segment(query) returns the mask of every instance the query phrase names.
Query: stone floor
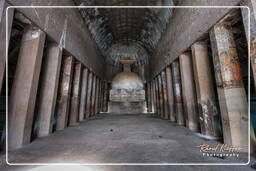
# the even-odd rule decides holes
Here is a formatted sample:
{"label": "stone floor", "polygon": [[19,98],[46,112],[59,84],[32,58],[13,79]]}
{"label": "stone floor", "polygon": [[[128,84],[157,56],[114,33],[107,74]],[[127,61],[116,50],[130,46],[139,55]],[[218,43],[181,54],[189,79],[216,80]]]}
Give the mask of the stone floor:
{"label": "stone floor", "polygon": [[[56,132],[47,137],[37,139],[30,144],[19,150],[13,151],[9,153],[9,162],[14,163],[105,163],[227,163],[236,163],[247,162],[247,155],[239,153],[239,157],[226,157],[224,158],[203,156],[198,147],[199,145],[204,144],[214,145],[220,142],[206,140],[185,128],[169,121],[158,118],[151,115],[138,114],[128,115],[100,114],[89,120],[82,122],[79,126],[67,128],[63,131]],[[189,170],[195,170],[242,171],[251,170],[250,166],[80,166],[8,166],[5,164],[0,166],[0,170],[38,171],[47,170],[68,170],[77,171],[81,170],[96,171],[116,171],[145,170],[149,171],[180,170],[184,171]]]}

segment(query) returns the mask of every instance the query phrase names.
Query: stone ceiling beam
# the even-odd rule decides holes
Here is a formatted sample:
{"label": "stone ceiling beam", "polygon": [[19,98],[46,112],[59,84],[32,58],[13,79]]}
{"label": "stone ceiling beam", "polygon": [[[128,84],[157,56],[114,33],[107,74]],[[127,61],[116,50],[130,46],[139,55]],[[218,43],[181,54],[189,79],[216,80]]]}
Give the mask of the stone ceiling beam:
{"label": "stone ceiling beam", "polygon": [[[162,70],[178,57],[181,53],[188,49],[194,42],[200,38],[209,31],[209,29],[232,9],[230,8],[220,8],[216,9],[212,8],[211,9],[207,8],[203,9],[195,8],[189,9],[175,9],[172,16],[167,28],[165,32],[159,42],[158,45],[151,58],[150,64],[152,68],[151,74],[152,78],[156,76]],[[194,1],[188,0],[184,0],[178,5],[185,6],[189,5],[192,6],[236,6],[240,4],[240,0],[219,1],[220,0],[198,0]]]}
{"label": "stone ceiling beam", "polygon": [[[105,64],[104,59],[96,49],[96,45],[85,25],[82,17],[77,9],[67,9],[59,8],[61,9],[41,8],[43,9],[35,8],[19,8],[16,10],[22,13],[30,20],[42,30],[52,39],[73,56],[91,70],[99,77],[105,77]],[[13,0],[9,0],[10,4],[17,6],[75,6],[74,2],[71,0],[64,0],[60,1],[50,0],[37,1],[29,0],[18,0],[20,1]]]}

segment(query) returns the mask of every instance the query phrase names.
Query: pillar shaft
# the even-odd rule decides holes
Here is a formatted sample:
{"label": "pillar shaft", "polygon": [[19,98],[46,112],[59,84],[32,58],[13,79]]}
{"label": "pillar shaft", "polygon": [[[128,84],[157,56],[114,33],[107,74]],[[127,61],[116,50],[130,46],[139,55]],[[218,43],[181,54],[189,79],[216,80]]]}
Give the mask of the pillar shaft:
{"label": "pillar shaft", "polygon": [[191,130],[196,132],[200,130],[199,123],[199,117],[197,108],[197,104],[196,91],[193,73],[193,66],[191,54],[190,52],[186,52],[188,53],[184,53],[179,56],[180,68],[181,77],[182,85],[182,92],[183,102],[184,112],[186,123],[186,127],[187,127]]}
{"label": "pillar shaft", "polygon": [[101,91],[102,93],[101,85],[102,87],[101,83],[101,79],[99,79],[98,88],[99,88],[98,93],[98,105],[97,109],[98,113],[100,113],[101,99]]}
{"label": "pillar shaft", "polygon": [[153,81],[150,82],[151,88],[151,101],[152,99],[151,105],[151,109],[154,114],[155,112],[155,92],[154,85]]}
{"label": "pillar shaft", "polygon": [[225,144],[242,147],[244,149],[246,149],[248,142],[248,112],[247,108],[246,95],[243,83],[241,74],[239,61],[234,39],[233,37],[231,25],[223,22],[215,25],[210,32],[210,36],[213,56],[213,60],[217,87],[221,111],[221,115],[222,119],[224,140]]}
{"label": "pillar shaft", "polygon": [[[241,12],[242,12],[243,22],[246,35],[246,37],[248,41],[251,40],[252,45],[256,40],[256,27],[255,29],[256,21],[256,2],[253,0],[241,0],[241,5],[244,6],[248,6],[250,10],[250,15],[247,8],[243,8]],[[250,31],[249,29],[249,23],[248,25],[249,20],[250,18]],[[249,30],[250,32],[250,39],[249,38]]]}
{"label": "pillar shaft", "polygon": [[101,111],[101,100],[102,86],[102,81],[103,80],[99,79],[99,88],[98,92],[99,90],[98,95],[98,113],[102,112]]}
{"label": "pillar shaft", "polygon": [[151,113],[153,112],[153,93],[152,89],[153,91],[152,82],[149,82],[150,89],[149,90],[150,103],[149,106],[150,104],[149,108]]}
{"label": "pillar shaft", "polygon": [[149,112],[149,96],[148,98],[149,92],[149,86],[147,83],[145,89],[145,94],[146,104],[147,112]]}
{"label": "pillar shaft", "polygon": [[88,85],[87,94],[86,109],[86,118],[89,118],[90,116],[91,109],[91,105],[92,101],[91,102],[92,92],[92,88],[93,78],[93,74],[94,73],[90,72],[88,78]]}
{"label": "pillar shaft", "polygon": [[[14,13],[14,8],[8,10],[8,19],[7,17],[8,23],[8,28],[7,33],[8,31],[7,44],[6,41],[6,8],[11,5],[7,3],[6,0],[2,0],[0,3],[0,25],[0,40],[2,40],[2,42],[0,48],[0,94],[2,91],[2,87],[4,80],[5,69],[6,59],[6,46],[9,47],[9,41],[11,33]],[[1,149],[5,150],[5,145],[6,139],[5,134],[2,134],[2,140],[0,140],[0,151]],[[6,129],[6,125],[4,122],[4,126],[3,130],[5,131]],[[8,48],[7,49],[8,51]]]}
{"label": "pillar shaft", "polygon": [[163,119],[164,117],[165,110],[164,107],[164,101],[163,88],[163,84],[161,74],[161,72],[158,76],[158,80],[159,90],[159,94],[160,108],[160,115]]}
{"label": "pillar shaft", "polygon": [[161,72],[158,76],[159,87],[160,99],[160,106],[161,116],[163,119],[165,114],[164,101],[164,96],[163,87],[163,83],[161,75]]}
{"label": "pillar shaft", "polygon": [[154,99],[154,114],[157,115],[157,99],[156,86],[155,79],[153,79],[152,82],[153,87]]}
{"label": "pillar shaft", "polygon": [[91,107],[92,105],[92,109],[90,115],[91,116],[95,115],[95,108],[96,94],[96,85],[97,79],[96,75],[93,75],[93,79],[92,92],[92,98],[91,99],[92,103]]}
{"label": "pillar shaft", "polygon": [[0,48],[0,91],[1,93],[3,81],[5,72],[6,54],[6,45],[8,48],[9,44],[10,43],[8,43],[10,38],[12,26],[14,13],[14,9],[9,9],[8,12],[8,19],[7,17],[8,22],[8,26],[7,30],[8,34],[7,40],[8,42],[6,42],[6,9],[9,5],[10,6],[6,1],[7,0],[2,0],[0,3],[0,7],[1,15],[0,13],[1,18],[0,19],[0,40],[2,40]]}
{"label": "pillar shaft", "polygon": [[106,96],[105,98],[106,94],[106,89],[105,85],[106,87],[105,82],[106,82],[104,79],[103,84],[103,92],[102,96],[103,94],[102,103],[102,112],[105,112],[105,100]]}
{"label": "pillar shaft", "polygon": [[81,94],[80,102],[79,113],[79,120],[80,122],[84,120],[86,112],[85,113],[86,109],[86,102],[87,94],[88,78],[88,69],[84,67],[82,73]]}
{"label": "pillar shaft", "polygon": [[166,75],[165,71],[162,71],[161,73],[162,83],[163,97],[164,117],[165,119],[169,119],[169,108],[167,94],[167,86],[166,79]]}
{"label": "pillar shaft", "polygon": [[179,61],[174,61],[172,64],[172,72],[174,89],[175,105],[175,110],[177,123],[180,125],[185,125],[184,117],[183,112],[182,92],[181,87],[181,80],[179,66]]}
{"label": "pillar shaft", "polygon": [[73,84],[72,82],[73,87],[72,89],[71,106],[69,122],[69,125],[74,126],[78,124],[79,113],[80,97],[81,84],[82,78],[82,65],[81,63],[77,61],[75,64],[74,69]]}
{"label": "pillar shaft", "polygon": [[157,113],[156,113],[159,117],[161,113],[160,114],[161,110],[160,112],[160,103],[159,88],[158,81],[158,77],[155,77],[154,82],[155,82],[155,86],[156,98],[156,109]]}
{"label": "pillar shaft", "polygon": [[103,97],[103,80],[100,80],[100,90],[99,103],[99,113],[102,112],[102,105],[103,99],[102,101]]}
{"label": "pillar shaft", "polygon": [[104,97],[103,101],[104,99],[103,112],[107,112],[107,102],[108,96],[107,98],[108,94],[108,90],[109,92],[108,88],[108,84],[107,81],[104,81]]}
{"label": "pillar shaft", "polygon": [[41,73],[41,79],[40,81],[41,85],[39,90],[38,109],[38,129],[37,136],[40,137],[49,135],[52,132],[54,115],[57,97],[60,73],[62,56],[62,51],[56,43],[49,43],[46,50],[46,54],[44,56]]}
{"label": "pillar shaft", "polygon": [[195,42],[197,43],[193,44],[191,48],[192,52],[193,69],[196,89],[197,97],[197,103],[199,111],[199,118],[201,133],[208,136],[213,137],[219,137],[220,133],[218,129],[218,126],[216,121],[218,116],[218,111],[216,103],[217,101],[215,96],[213,74],[209,56],[208,51],[208,47],[206,43],[207,42]]}
{"label": "pillar shaft", "polygon": [[99,108],[100,112],[102,112],[103,100],[104,95],[103,97],[104,90],[103,87],[104,89],[104,83],[102,79],[100,82],[100,107],[99,105],[100,110]]}
{"label": "pillar shaft", "polygon": [[99,108],[99,112],[102,112],[103,98],[103,91],[104,93],[103,86],[103,82],[104,84],[103,80],[100,80],[100,93],[99,102],[100,100]]}
{"label": "pillar shaft", "polygon": [[101,80],[101,96],[100,100],[101,98],[100,102],[101,100],[100,108],[100,112],[103,112],[104,100],[104,80]]}
{"label": "pillar shaft", "polygon": [[104,107],[105,103],[104,99],[105,101],[104,97],[105,99],[105,82],[103,79],[102,84],[102,102],[101,111],[104,112]]}
{"label": "pillar shaft", "polygon": [[151,85],[149,81],[147,84],[147,104],[148,112],[152,112],[151,103],[152,103],[151,94]]}
{"label": "pillar shaft", "polygon": [[253,42],[252,40],[251,46],[250,53],[251,51],[250,56],[251,66],[252,74],[254,81],[254,87],[256,92],[256,38]]}
{"label": "pillar shaft", "polygon": [[[242,9],[242,13],[243,21],[247,39],[248,42],[250,42],[250,64],[253,78],[254,82],[254,89],[256,93],[256,1],[252,0],[241,0],[241,6],[248,6],[250,10],[250,16],[249,15],[248,9],[244,8]],[[250,149],[251,153],[255,153],[256,151],[256,142],[254,129],[255,125],[252,125],[252,122],[250,123],[251,127],[250,131],[251,139],[251,144]],[[250,17],[250,37],[250,39],[248,34],[249,30],[249,26],[248,23]],[[252,104],[251,107],[252,109]],[[251,115],[252,117],[252,112]]]}
{"label": "pillar shaft", "polygon": [[106,112],[108,112],[108,106],[110,91],[110,86],[107,81],[106,87],[107,85],[106,89],[107,87],[106,92],[106,99],[105,104],[106,108]]}
{"label": "pillar shaft", "polygon": [[16,72],[14,78],[12,87],[11,94],[9,101],[9,149],[13,149],[20,148],[24,144],[30,143],[34,112],[35,104],[40,72],[43,52],[45,40],[45,33],[39,29],[31,26],[27,26],[24,31],[21,43],[20,51],[16,68]]}
{"label": "pillar shaft", "polygon": [[174,122],[176,121],[175,110],[174,101],[173,86],[172,75],[171,68],[172,67],[168,66],[166,68],[166,74],[167,90],[168,103],[169,107],[169,116],[171,121]]}
{"label": "pillar shaft", "polygon": [[64,56],[63,58],[63,62],[61,70],[61,77],[60,82],[58,99],[57,104],[57,119],[56,130],[62,130],[67,126],[68,122],[69,113],[70,103],[70,97],[72,85],[72,81],[74,58],[71,56]]}
{"label": "pillar shaft", "polygon": [[99,82],[100,82],[99,78],[97,78],[96,87],[96,94],[95,107],[95,112],[97,115],[99,111],[98,111],[99,97]]}
{"label": "pillar shaft", "polygon": [[[242,5],[245,5],[249,7],[250,9],[251,14],[250,15],[251,23],[250,28],[250,58],[251,64],[252,76],[253,76],[255,92],[256,92],[256,2],[253,0],[242,0]],[[243,9],[242,13],[243,17],[244,24],[246,32],[247,32],[249,31],[248,28],[248,11],[247,9]],[[247,35],[246,33],[248,42],[249,41],[248,34],[248,32]],[[245,12],[246,10],[246,14]]]}

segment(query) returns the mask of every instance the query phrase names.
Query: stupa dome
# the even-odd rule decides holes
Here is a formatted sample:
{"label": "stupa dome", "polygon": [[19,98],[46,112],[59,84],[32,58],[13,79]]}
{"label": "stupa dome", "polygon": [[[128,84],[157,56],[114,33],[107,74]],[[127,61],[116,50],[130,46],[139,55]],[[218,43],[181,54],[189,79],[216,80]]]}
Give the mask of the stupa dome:
{"label": "stupa dome", "polygon": [[134,90],[139,90],[143,89],[143,82],[139,75],[133,72],[120,72],[113,78],[112,83],[112,89],[117,89]]}

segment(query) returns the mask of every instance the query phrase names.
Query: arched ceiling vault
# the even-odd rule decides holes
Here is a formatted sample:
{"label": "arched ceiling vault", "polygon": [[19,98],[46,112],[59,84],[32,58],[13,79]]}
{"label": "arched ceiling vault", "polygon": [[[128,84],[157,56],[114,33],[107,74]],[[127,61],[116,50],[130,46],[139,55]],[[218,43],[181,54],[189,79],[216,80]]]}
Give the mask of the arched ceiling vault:
{"label": "arched ceiling vault", "polygon": [[[169,8],[118,8],[93,8],[89,9],[81,8],[80,10],[81,14],[85,21],[87,26],[99,49],[108,63],[114,64],[118,65],[120,60],[134,60],[136,65],[147,63],[159,40],[163,32],[164,32],[172,14],[173,9]],[[75,0],[75,3],[80,6],[173,6],[173,0],[97,0]]]}

